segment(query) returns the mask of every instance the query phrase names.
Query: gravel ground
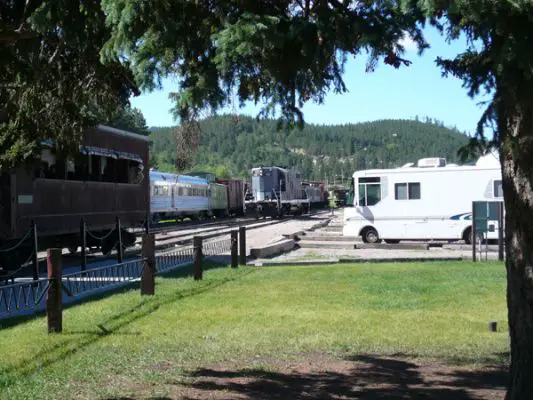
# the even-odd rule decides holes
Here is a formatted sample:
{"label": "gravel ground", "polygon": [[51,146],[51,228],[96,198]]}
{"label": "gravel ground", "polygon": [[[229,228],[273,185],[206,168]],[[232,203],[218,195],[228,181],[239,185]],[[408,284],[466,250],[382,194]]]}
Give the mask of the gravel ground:
{"label": "gravel ground", "polygon": [[[433,248],[429,250],[399,250],[377,249],[356,249],[352,250],[346,249],[310,248],[301,248],[270,259],[269,261],[281,262],[317,260],[321,261],[328,260],[335,261],[342,258],[359,259],[366,259],[370,260],[375,259],[418,258],[420,259],[433,258],[440,258],[461,257],[465,260],[471,259],[472,255],[471,251],[466,251],[437,248]],[[489,251],[487,259],[492,260],[497,260],[499,254]],[[477,258],[485,260],[485,253],[482,258]]]}
{"label": "gravel ground", "polygon": [[[309,261],[313,260],[324,261],[330,260],[335,261],[346,258],[363,260],[382,259],[411,258],[419,259],[436,258],[462,258],[466,260],[472,260],[472,252],[470,246],[464,245],[446,245],[442,248],[434,247],[428,250],[416,249],[350,249],[334,248],[333,246],[341,242],[333,242],[331,247],[327,248],[327,241],[322,248],[300,248],[275,257],[263,260],[259,259],[254,261],[286,262],[295,261]],[[315,233],[326,234],[329,236],[342,235],[342,214],[336,211],[332,217],[329,213],[323,214],[322,218],[330,218],[331,220],[327,227],[315,231]],[[301,228],[287,229],[284,224],[273,227],[265,228],[275,230],[281,239],[281,233],[291,233]],[[489,251],[481,255],[478,251],[478,259],[498,260],[498,253],[494,251]],[[268,235],[265,231],[251,247],[260,247],[265,245],[269,242],[261,242],[261,237],[267,237]],[[343,244],[349,246],[350,242],[342,242]],[[301,238],[305,242],[305,236]],[[360,239],[355,242],[360,243]]]}
{"label": "gravel ground", "polygon": [[247,252],[248,254],[251,248],[255,248],[262,247],[267,245],[285,239],[282,234],[290,234],[299,231],[306,230],[317,224],[328,220],[329,216],[324,213],[305,218],[289,220],[285,222],[278,224],[247,231],[247,238],[246,242],[247,246]]}

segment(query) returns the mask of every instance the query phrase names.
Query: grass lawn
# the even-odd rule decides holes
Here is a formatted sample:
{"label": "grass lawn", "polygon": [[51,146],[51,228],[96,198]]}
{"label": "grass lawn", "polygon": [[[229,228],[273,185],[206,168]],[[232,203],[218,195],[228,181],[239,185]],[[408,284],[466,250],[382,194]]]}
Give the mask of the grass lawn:
{"label": "grass lawn", "polygon": [[[0,399],[145,398],[177,398],[203,374],[211,370],[211,380],[188,394],[188,398],[200,398],[198,390],[208,391],[207,398],[240,398],[235,393],[252,397],[271,388],[242,389],[249,381],[224,386],[213,372],[216,366],[235,371],[223,379],[259,379],[252,374],[279,374],[282,369],[285,375],[264,377],[269,383],[278,378],[279,388],[292,386],[301,392],[309,389],[301,374],[306,373],[309,381],[324,380],[315,374],[333,368],[338,379],[358,362],[373,366],[368,371],[382,371],[386,362],[407,363],[400,366],[404,374],[415,369],[418,363],[439,363],[443,365],[503,365],[508,346],[505,294],[505,269],[501,263],[434,263],[409,264],[366,264],[317,267],[274,267],[208,270],[201,283],[175,276],[157,277],[156,296],[141,298],[137,288],[65,309],[63,317],[64,333],[52,336],[46,333],[46,320],[41,317],[0,330]],[[488,332],[488,323],[491,319],[498,321],[498,333]],[[298,381],[284,382],[287,374],[299,371]],[[234,396],[217,397],[221,387],[224,394],[233,391]]]}

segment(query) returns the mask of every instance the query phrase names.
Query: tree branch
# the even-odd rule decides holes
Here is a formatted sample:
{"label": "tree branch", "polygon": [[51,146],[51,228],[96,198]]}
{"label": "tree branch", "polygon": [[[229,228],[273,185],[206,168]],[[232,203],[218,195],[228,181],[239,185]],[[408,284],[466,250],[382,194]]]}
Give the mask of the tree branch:
{"label": "tree branch", "polygon": [[15,43],[16,42],[20,40],[22,40],[34,38],[37,36],[36,33],[27,31],[25,32],[19,32],[15,30],[15,31],[10,32],[6,32],[0,33],[0,43],[7,44]]}

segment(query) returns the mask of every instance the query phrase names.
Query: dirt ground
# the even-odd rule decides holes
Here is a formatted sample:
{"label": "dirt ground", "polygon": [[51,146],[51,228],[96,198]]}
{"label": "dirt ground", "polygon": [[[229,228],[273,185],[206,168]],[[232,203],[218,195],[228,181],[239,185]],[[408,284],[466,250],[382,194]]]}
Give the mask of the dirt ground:
{"label": "dirt ground", "polygon": [[[164,388],[167,393],[173,393],[170,397],[151,397],[140,396],[135,399],[144,399],[149,398],[153,400],[182,399],[192,400],[209,399],[387,399],[436,399],[451,400],[482,399],[487,400],[504,399],[507,375],[505,366],[495,367],[467,367],[449,366],[434,362],[414,360],[398,357],[357,356],[352,359],[337,359],[325,354],[311,354],[293,361],[285,362],[263,359],[242,360],[238,362],[211,365],[191,372],[188,377]],[[262,365],[261,369],[252,366]]]}

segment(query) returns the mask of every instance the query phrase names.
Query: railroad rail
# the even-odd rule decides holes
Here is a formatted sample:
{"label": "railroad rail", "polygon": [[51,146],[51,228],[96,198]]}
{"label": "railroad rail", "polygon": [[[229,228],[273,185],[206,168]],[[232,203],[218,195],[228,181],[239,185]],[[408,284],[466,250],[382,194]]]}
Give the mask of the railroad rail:
{"label": "railroad rail", "polygon": [[[254,218],[240,218],[226,219],[206,224],[195,223],[186,225],[190,231],[183,232],[184,228],[183,224],[178,224],[170,226],[166,226],[151,230],[151,232],[156,234],[156,251],[163,251],[192,245],[194,236],[201,236],[206,240],[213,239],[224,235],[228,235],[234,229],[239,226],[244,226],[249,230],[257,229],[285,222],[289,220],[303,218],[300,216],[287,216],[286,218],[280,219],[268,219],[263,221],[259,221]],[[115,261],[118,256],[115,250],[110,255],[93,255],[87,252],[87,263],[86,270],[92,269],[96,264]],[[20,268],[15,276],[11,276],[7,278],[0,276],[0,287],[10,281],[13,283],[17,280],[28,278],[32,273],[32,266],[29,261]],[[80,254],[63,254],[63,264],[64,268],[71,269],[79,266],[81,270]],[[140,241],[140,237],[145,230],[140,230],[136,233],[139,237],[136,244],[123,252],[123,259],[135,257],[139,255],[141,250]],[[38,258],[40,273],[44,272],[46,256],[44,252]],[[199,229],[195,231],[191,231],[196,225]]]}

